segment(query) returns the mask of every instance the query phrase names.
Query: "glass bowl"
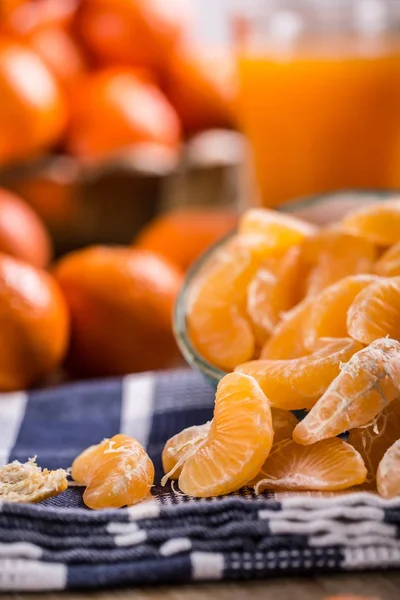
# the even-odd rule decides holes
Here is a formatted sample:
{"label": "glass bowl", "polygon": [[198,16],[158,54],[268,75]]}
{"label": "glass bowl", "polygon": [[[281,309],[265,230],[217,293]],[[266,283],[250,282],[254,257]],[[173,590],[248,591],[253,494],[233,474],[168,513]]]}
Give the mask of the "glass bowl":
{"label": "glass bowl", "polygon": [[[287,203],[275,209],[282,212],[289,213],[310,222],[321,226],[340,220],[348,211],[370,204],[385,200],[399,194],[400,192],[372,190],[364,191],[351,190],[327,194],[311,196]],[[191,367],[201,372],[206,379],[216,387],[221,378],[225,376],[226,372],[212,364],[201,355],[192,344],[188,332],[186,316],[189,297],[192,287],[206,268],[215,251],[224,245],[229,238],[236,232],[232,232],[210,247],[192,266],[187,273],[176,304],[174,318],[174,333],[179,347],[185,359]]]}

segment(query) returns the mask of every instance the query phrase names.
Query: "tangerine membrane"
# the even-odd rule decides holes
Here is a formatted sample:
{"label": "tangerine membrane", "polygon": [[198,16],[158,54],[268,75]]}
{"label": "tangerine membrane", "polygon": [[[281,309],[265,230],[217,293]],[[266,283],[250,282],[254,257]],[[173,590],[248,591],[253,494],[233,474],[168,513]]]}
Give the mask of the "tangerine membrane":
{"label": "tangerine membrane", "polygon": [[370,344],[375,340],[383,337],[388,336],[394,339],[400,339],[400,277],[395,277],[377,281],[359,293],[349,309],[347,317],[347,324],[349,335],[361,343],[366,344]]}
{"label": "tangerine membrane", "polygon": [[251,377],[238,373],[232,373],[225,376],[219,383],[217,388],[213,421],[207,436],[199,446],[189,453],[184,462],[179,479],[179,487],[186,494],[197,497],[209,497],[230,493],[240,488],[256,476],[269,453],[273,442],[273,431],[271,413],[269,402],[255,380]]}
{"label": "tangerine membrane", "polygon": [[164,473],[168,474],[169,479],[178,479],[182,470],[182,466],[188,455],[198,448],[203,441],[208,436],[211,425],[211,421],[201,425],[197,425],[186,428],[169,439],[165,445],[162,454],[162,462]]}
{"label": "tangerine membrane", "polygon": [[91,509],[118,508],[135,504],[140,502],[149,496],[151,488],[154,482],[154,465],[144,449],[138,441],[126,435],[119,434],[87,449],[74,460],[72,467],[72,476],[74,480],[87,486],[83,496],[84,503]]}
{"label": "tangerine membrane", "polygon": [[331,383],[339,373],[341,363],[349,360],[355,352],[361,349],[360,345],[349,338],[327,340],[319,350],[308,356],[289,360],[255,360],[240,365],[236,368],[237,372],[244,373],[255,378],[268,398],[271,405],[288,410],[309,409],[316,403]]}
{"label": "tangerine membrane", "polygon": [[336,337],[340,338],[348,336],[347,313],[354,300],[363,289],[380,280],[375,275],[355,275],[346,277],[325,289],[315,299],[312,308],[303,327],[304,343],[306,347],[312,350],[320,338],[331,337]]}
{"label": "tangerine membrane", "polygon": [[388,448],[379,464],[377,472],[377,487],[379,494],[385,498],[390,498],[400,496],[400,479],[399,475],[400,471],[400,438],[393,445]]}
{"label": "tangerine membrane", "polygon": [[341,490],[364,483],[367,473],[362,457],[354,448],[339,438],[328,439],[309,446],[302,446],[291,440],[286,440],[274,446],[256,479],[253,483],[256,492],[263,488],[270,489],[302,490],[309,490],[330,491]]}
{"label": "tangerine membrane", "polygon": [[298,443],[306,445],[313,444],[321,440],[341,434],[350,429],[362,426],[368,423],[399,395],[400,387],[400,342],[391,339],[386,338],[377,340],[367,347],[356,353],[346,364],[342,365],[340,373],[304,419],[298,424],[293,433],[293,439]]}
{"label": "tangerine membrane", "polygon": [[302,260],[309,269],[307,285],[307,295],[314,296],[318,294],[327,287],[347,276],[372,272],[374,262],[377,256],[377,250],[374,244],[369,241],[348,233],[343,232],[334,227],[323,229],[304,241],[302,248]]}
{"label": "tangerine membrane", "polygon": [[340,224],[343,231],[356,235],[372,243],[382,246],[390,246],[398,242],[400,238],[400,198],[394,198],[388,201],[371,204],[360,208],[345,215]]}
{"label": "tangerine membrane", "polygon": [[362,427],[350,430],[348,439],[348,443],[352,445],[362,456],[368,471],[366,483],[370,488],[375,484],[378,465],[387,449],[400,437],[400,396],[392,402],[368,424]]}

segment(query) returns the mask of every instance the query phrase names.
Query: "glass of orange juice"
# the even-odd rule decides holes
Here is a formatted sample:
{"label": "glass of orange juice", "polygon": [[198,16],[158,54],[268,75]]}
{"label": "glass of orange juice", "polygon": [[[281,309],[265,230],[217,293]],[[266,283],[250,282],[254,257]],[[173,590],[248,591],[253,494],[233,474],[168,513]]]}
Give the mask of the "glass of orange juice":
{"label": "glass of orange juice", "polygon": [[261,202],[265,206],[274,206],[295,197],[349,188],[400,188],[400,0],[242,0],[239,17],[235,21],[235,35],[239,74],[238,120],[248,138]]}

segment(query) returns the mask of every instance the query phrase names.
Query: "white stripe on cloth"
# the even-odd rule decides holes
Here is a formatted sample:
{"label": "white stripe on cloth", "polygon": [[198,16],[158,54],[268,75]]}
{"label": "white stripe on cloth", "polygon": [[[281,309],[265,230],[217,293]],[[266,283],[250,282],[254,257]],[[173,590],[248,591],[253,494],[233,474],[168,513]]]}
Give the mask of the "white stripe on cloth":
{"label": "white stripe on cloth", "polygon": [[295,496],[283,499],[278,498],[283,510],[299,508],[313,510],[320,508],[327,508],[332,505],[351,506],[363,505],[380,507],[385,508],[389,508],[397,505],[400,509],[400,498],[384,499],[373,493],[367,492],[358,492],[356,493],[336,493],[332,496],[315,497],[311,497],[306,493],[296,493]]}
{"label": "white stripe on cloth", "polygon": [[139,504],[126,508],[130,521],[138,521],[144,519],[149,519],[156,518],[160,515],[161,507],[159,503],[156,500],[152,499],[147,501],[142,502]]}
{"label": "white stripe on cloth", "polygon": [[221,580],[223,576],[224,564],[224,558],[223,554],[217,553],[195,552],[190,554],[192,570],[192,578],[195,580]]}
{"label": "white stripe on cloth", "polygon": [[356,569],[365,570],[369,568],[384,567],[389,567],[400,566],[400,548],[398,547],[393,548],[382,546],[373,546],[371,547],[346,548],[343,550],[344,556],[344,560],[341,564],[342,568],[348,570],[352,570]]}
{"label": "white stripe on cloth", "polygon": [[149,373],[145,373],[140,375],[129,375],[123,379],[122,402],[120,432],[134,438],[138,441],[146,448],[151,428],[153,405],[153,392],[155,380],[154,374]]}
{"label": "white stripe on cloth", "polygon": [[8,394],[0,394],[0,468],[9,462],[10,455],[17,439],[22,421],[24,417],[26,405],[28,397],[25,392],[17,392]]}
{"label": "white stripe on cloth", "polygon": [[349,524],[327,519],[323,520],[317,520],[306,522],[300,522],[288,521],[284,519],[272,521],[268,524],[272,534],[288,534],[307,535],[319,533],[330,533],[341,534],[344,540],[348,537],[355,536],[359,536],[363,534],[373,534],[392,537],[395,537],[397,533],[397,526],[391,524],[373,521],[365,521]]}
{"label": "white stripe on cloth", "polygon": [[0,591],[46,591],[65,590],[67,582],[67,566],[59,563],[46,563],[34,560],[11,559],[0,559]]}
{"label": "white stripe on cloth", "polygon": [[400,542],[398,539],[376,534],[361,535],[353,537],[346,537],[340,534],[333,533],[329,533],[318,536],[310,536],[308,539],[308,544],[313,547],[323,547],[327,546],[329,547],[337,545],[341,546],[358,547],[365,547],[373,545],[380,546],[400,547]]}
{"label": "white stripe on cloth", "polygon": [[276,511],[267,509],[261,509],[258,514],[259,519],[276,520],[282,520],[283,517],[288,520],[301,521],[314,521],[317,519],[328,519],[343,518],[356,521],[369,520],[383,521],[385,514],[383,509],[377,507],[367,506],[359,506],[355,507],[339,505],[331,506],[325,509],[323,508],[313,510],[291,509],[285,509],[280,511]]}
{"label": "white stripe on cloth", "polygon": [[192,547],[192,543],[190,539],[181,537],[182,538],[174,538],[169,540],[160,546],[159,552],[163,556],[170,556],[189,551]]}
{"label": "white stripe on cloth", "polygon": [[28,558],[41,558],[43,554],[43,549],[36,545],[31,543],[25,542],[16,542],[14,543],[0,543],[0,558],[6,557],[9,558],[13,557]]}
{"label": "white stripe on cloth", "polygon": [[114,542],[118,547],[125,546],[134,546],[146,541],[147,537],[147,532],[143,530],[138,530],[138,531],[125,534],[116,535],[114,538]]}

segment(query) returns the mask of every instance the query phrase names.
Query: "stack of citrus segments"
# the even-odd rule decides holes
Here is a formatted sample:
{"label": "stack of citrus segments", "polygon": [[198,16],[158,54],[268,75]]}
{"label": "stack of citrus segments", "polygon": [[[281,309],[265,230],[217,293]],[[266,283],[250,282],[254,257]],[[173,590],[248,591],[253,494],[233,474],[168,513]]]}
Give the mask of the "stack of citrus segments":
{"label": "stack of citrus segments", "polygon": [[[218,384],[213,421],[183,431],[168,441],[163,451],[164,479],[177,479],[181,490],[190,495],[204,497],[229,493],[247,485],[258,491],[268,489],[336,491],[363,485],[359,489],[377,489],[384,498],[400,494],[400,199],[392,199],[348,213],[340,222],[321,229],[295,218],[269,210],[253,209],[243,214],[236,234],[214,251],[190,292],[187,310],[187,325],[192,345],[205,360],[229,373]],[[306,416],[299,423],[292,411],[307,410]]]}

